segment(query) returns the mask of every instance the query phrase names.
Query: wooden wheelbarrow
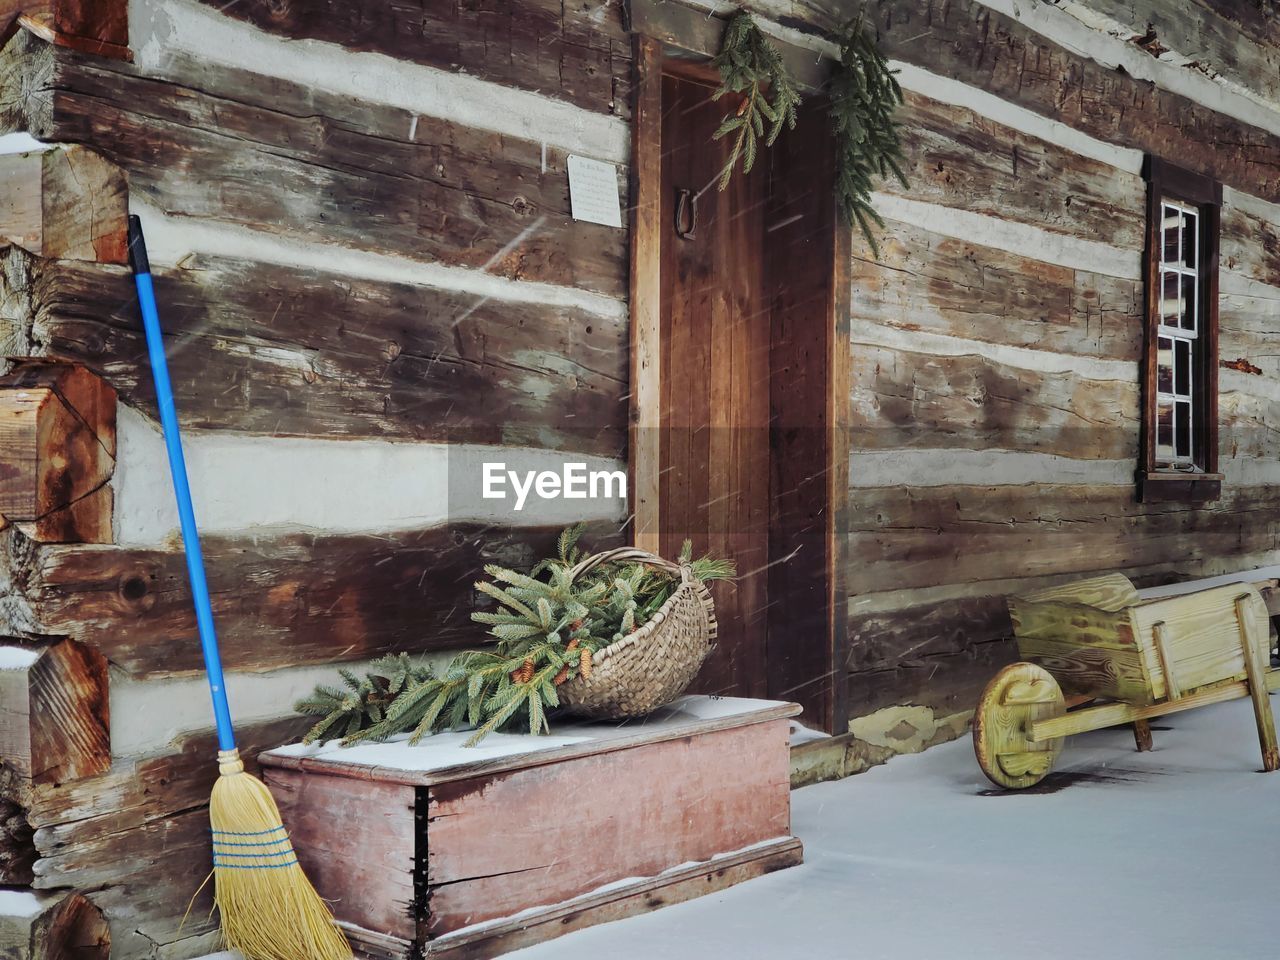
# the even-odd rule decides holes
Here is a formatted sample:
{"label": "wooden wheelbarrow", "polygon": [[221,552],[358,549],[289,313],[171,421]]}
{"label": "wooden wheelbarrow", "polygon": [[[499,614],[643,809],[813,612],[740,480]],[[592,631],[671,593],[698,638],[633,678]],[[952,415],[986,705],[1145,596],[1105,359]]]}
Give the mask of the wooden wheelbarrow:
{"label": "wooden wheelbarrow", "polygon": [[[1265,770],[1277,770],[1280,758],[1268,691],[1280,688],[1280,671],[1268,670],[1268,611],[1257,589],[1247,584],[1234,584],[1169,598],[1143,601],[1126,576],[1113,574],[1010,599],[1009,607],[1021,661],[1004,668],[988,684],[978,704],[973,729],[975,751],[982,770],[996,785],[1016,789],[1033,786],[1048,774],[1068,735],[1129,723],[1134,724],[1139,749],[1150,749],[1150,718],[1246,696],[1252,697]],[[1095,701],[1068,711],[1067,698]]]}

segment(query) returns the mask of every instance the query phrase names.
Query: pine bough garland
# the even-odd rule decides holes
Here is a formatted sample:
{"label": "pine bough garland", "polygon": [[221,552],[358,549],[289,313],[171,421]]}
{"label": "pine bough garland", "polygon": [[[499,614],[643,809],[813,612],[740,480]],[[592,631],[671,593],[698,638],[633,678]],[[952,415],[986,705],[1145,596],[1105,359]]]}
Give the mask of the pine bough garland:
{"label": "pine bough garland", "polygon": [[[847,224],[858,225],[878,259],[879,251],[871,223],[883,228],[884,222],[870,204],[874,178],[894,175],[905,187],[909,185],[902,170],[903,156],[894,112],[904,102],[902,91],[861,12],[842,32],[840,54],[829,83],[830,109],[837,147],[836,198]],[[713,137],[717,140],[733,135],[733,146],[718,179],[719,190],[725,190],[740,162],[743,174],[751,171],[757,155],[757,140],[763,136],[765,147],[772,146],[784,126],[795,128],[800,98],[778,52],[748,13],[739,9],[728,22],[714,64],[723,79],[714,96],[717,100],[732,92],[742,97],[736,110],[726,115]]]}
{"label": "pine bough garland", "polygon": [[730,19],[724,33],[720,51],[712,62],[721,74],[722,81],[713,98],[717,100],[731,93],[741,94],[741,100],[736,110],[725,117],[714,136],[717,141],[733,133],[733,147],[719,177],[718,188],[724,191],[741,159],[742,174],[749,173],[755,163],[758,137],[765,137],[765,146],[773,146],[784,125],[793,130],[797,122],[796,111],[801,99],[795,89],[779,54],[749,14],[740,10]]}
{"label": "pine bough garland", "polygon": [[878,260],[879,249],[869,220],[883,229],[884,222],[871,205],[872,179],[893,174],[904,187],[910,186],[902,170],[903,156],[894,112],[904,101],[900,86],[860,14],[846,28],[842,37],[840,59],[830,81],[831,110],[837,142],[836,193],[842,213],[849,224],[857,222]]}
{"label": "pine bough garland", "polygon": [[[492,564],[484,568],[491,580],[475,583],[477,589],[497,601],[497,611],[472,613],[472,619],[487,626],[496,643],[492,649],[459,653],[441,675],[401,654],[377,660],[363,679],[347,669],[339,671],[344,687],[318,686],[312,696],[296,703],[297,712],[320,718],[304,738],[306,743],[339,736],[345,745],[410,732],[412,745],[433,731],[475,727],[469,746],[496,730],[526,729],[534,734],[548,731],[547,713],[559,706],[558,686],[578,676],[589,677],[594,653],[643,626],[669,598],[679,582],[674,576],[637,563],[602,564],[576,580],[570,573],[582,556],[577,543],[583,530],[580,524],[561,533],[556,558],[542,561],[527,575]],[[681,557],[700,581],[731,578],[735,572],[731,562],[706,558],[690,560],[691,546],[687,541]]]}

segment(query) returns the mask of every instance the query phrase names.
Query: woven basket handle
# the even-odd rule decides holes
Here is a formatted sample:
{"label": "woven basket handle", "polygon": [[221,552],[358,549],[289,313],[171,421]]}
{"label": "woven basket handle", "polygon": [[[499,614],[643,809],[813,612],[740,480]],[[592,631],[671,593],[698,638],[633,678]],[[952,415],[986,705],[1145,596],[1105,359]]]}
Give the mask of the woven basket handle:
{"label": "woven basket handle", "polygon": [[679,576],[684,583],[693,578],[689,565],[678,564],[638,548],[630,547],[619,547],[586,557],[573,567],[569,574],[573,580],[604,563],[634,561],[658,568],[670,574]]}

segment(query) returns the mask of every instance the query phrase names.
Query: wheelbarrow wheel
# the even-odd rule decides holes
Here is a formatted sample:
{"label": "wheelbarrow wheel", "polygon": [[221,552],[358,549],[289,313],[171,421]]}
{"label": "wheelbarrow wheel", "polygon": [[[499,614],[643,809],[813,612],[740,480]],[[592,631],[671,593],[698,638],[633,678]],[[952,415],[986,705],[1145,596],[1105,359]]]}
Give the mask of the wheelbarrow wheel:
{"label": "wheelbarrow wheel", "polygon": [[1063,715],[1066,711],[1065,701],[1058,683],[1048,671],[1034,664],[1021,662],[1004,667],[987,685],[978,703],[973,726],[974,749],[979,765],[989,779],[1000,787],[1022,789],[1038,784],[1050,771],[1064,743],[1061,738],[1039,742],[1029,741],[1027,732],[1031,722]]}

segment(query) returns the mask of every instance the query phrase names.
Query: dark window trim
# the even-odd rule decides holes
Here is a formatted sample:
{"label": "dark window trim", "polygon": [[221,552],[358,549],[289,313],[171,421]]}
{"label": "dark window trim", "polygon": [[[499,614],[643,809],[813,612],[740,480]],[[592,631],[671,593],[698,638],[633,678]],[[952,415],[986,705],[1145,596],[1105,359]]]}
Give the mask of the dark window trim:
{"label": "dark window trim", "polygon": [[[1140,502],[1176,501],[1205,504],[1220,496],[1222,476],[1218,473],[1218,339],[1219,317],[1218,270],[1222,184],[1210,177],[1197,174],[1153,156],[1147,156],[1143,171],[1147,181],[1147,224],[1144,256],[1145,302],[1140,458],[1137,475]],[[1203,474],[1157,468],[1154,429],[1157,383],[1157,331],[1159,324],[1159,285],[1161,201],[1166,196],[1198,207],[1203,241],[1199,256],[1204,279],[1200,287],[1203,347],[1199,352],[1197,374],[1198,460],[1204,464]]]}

